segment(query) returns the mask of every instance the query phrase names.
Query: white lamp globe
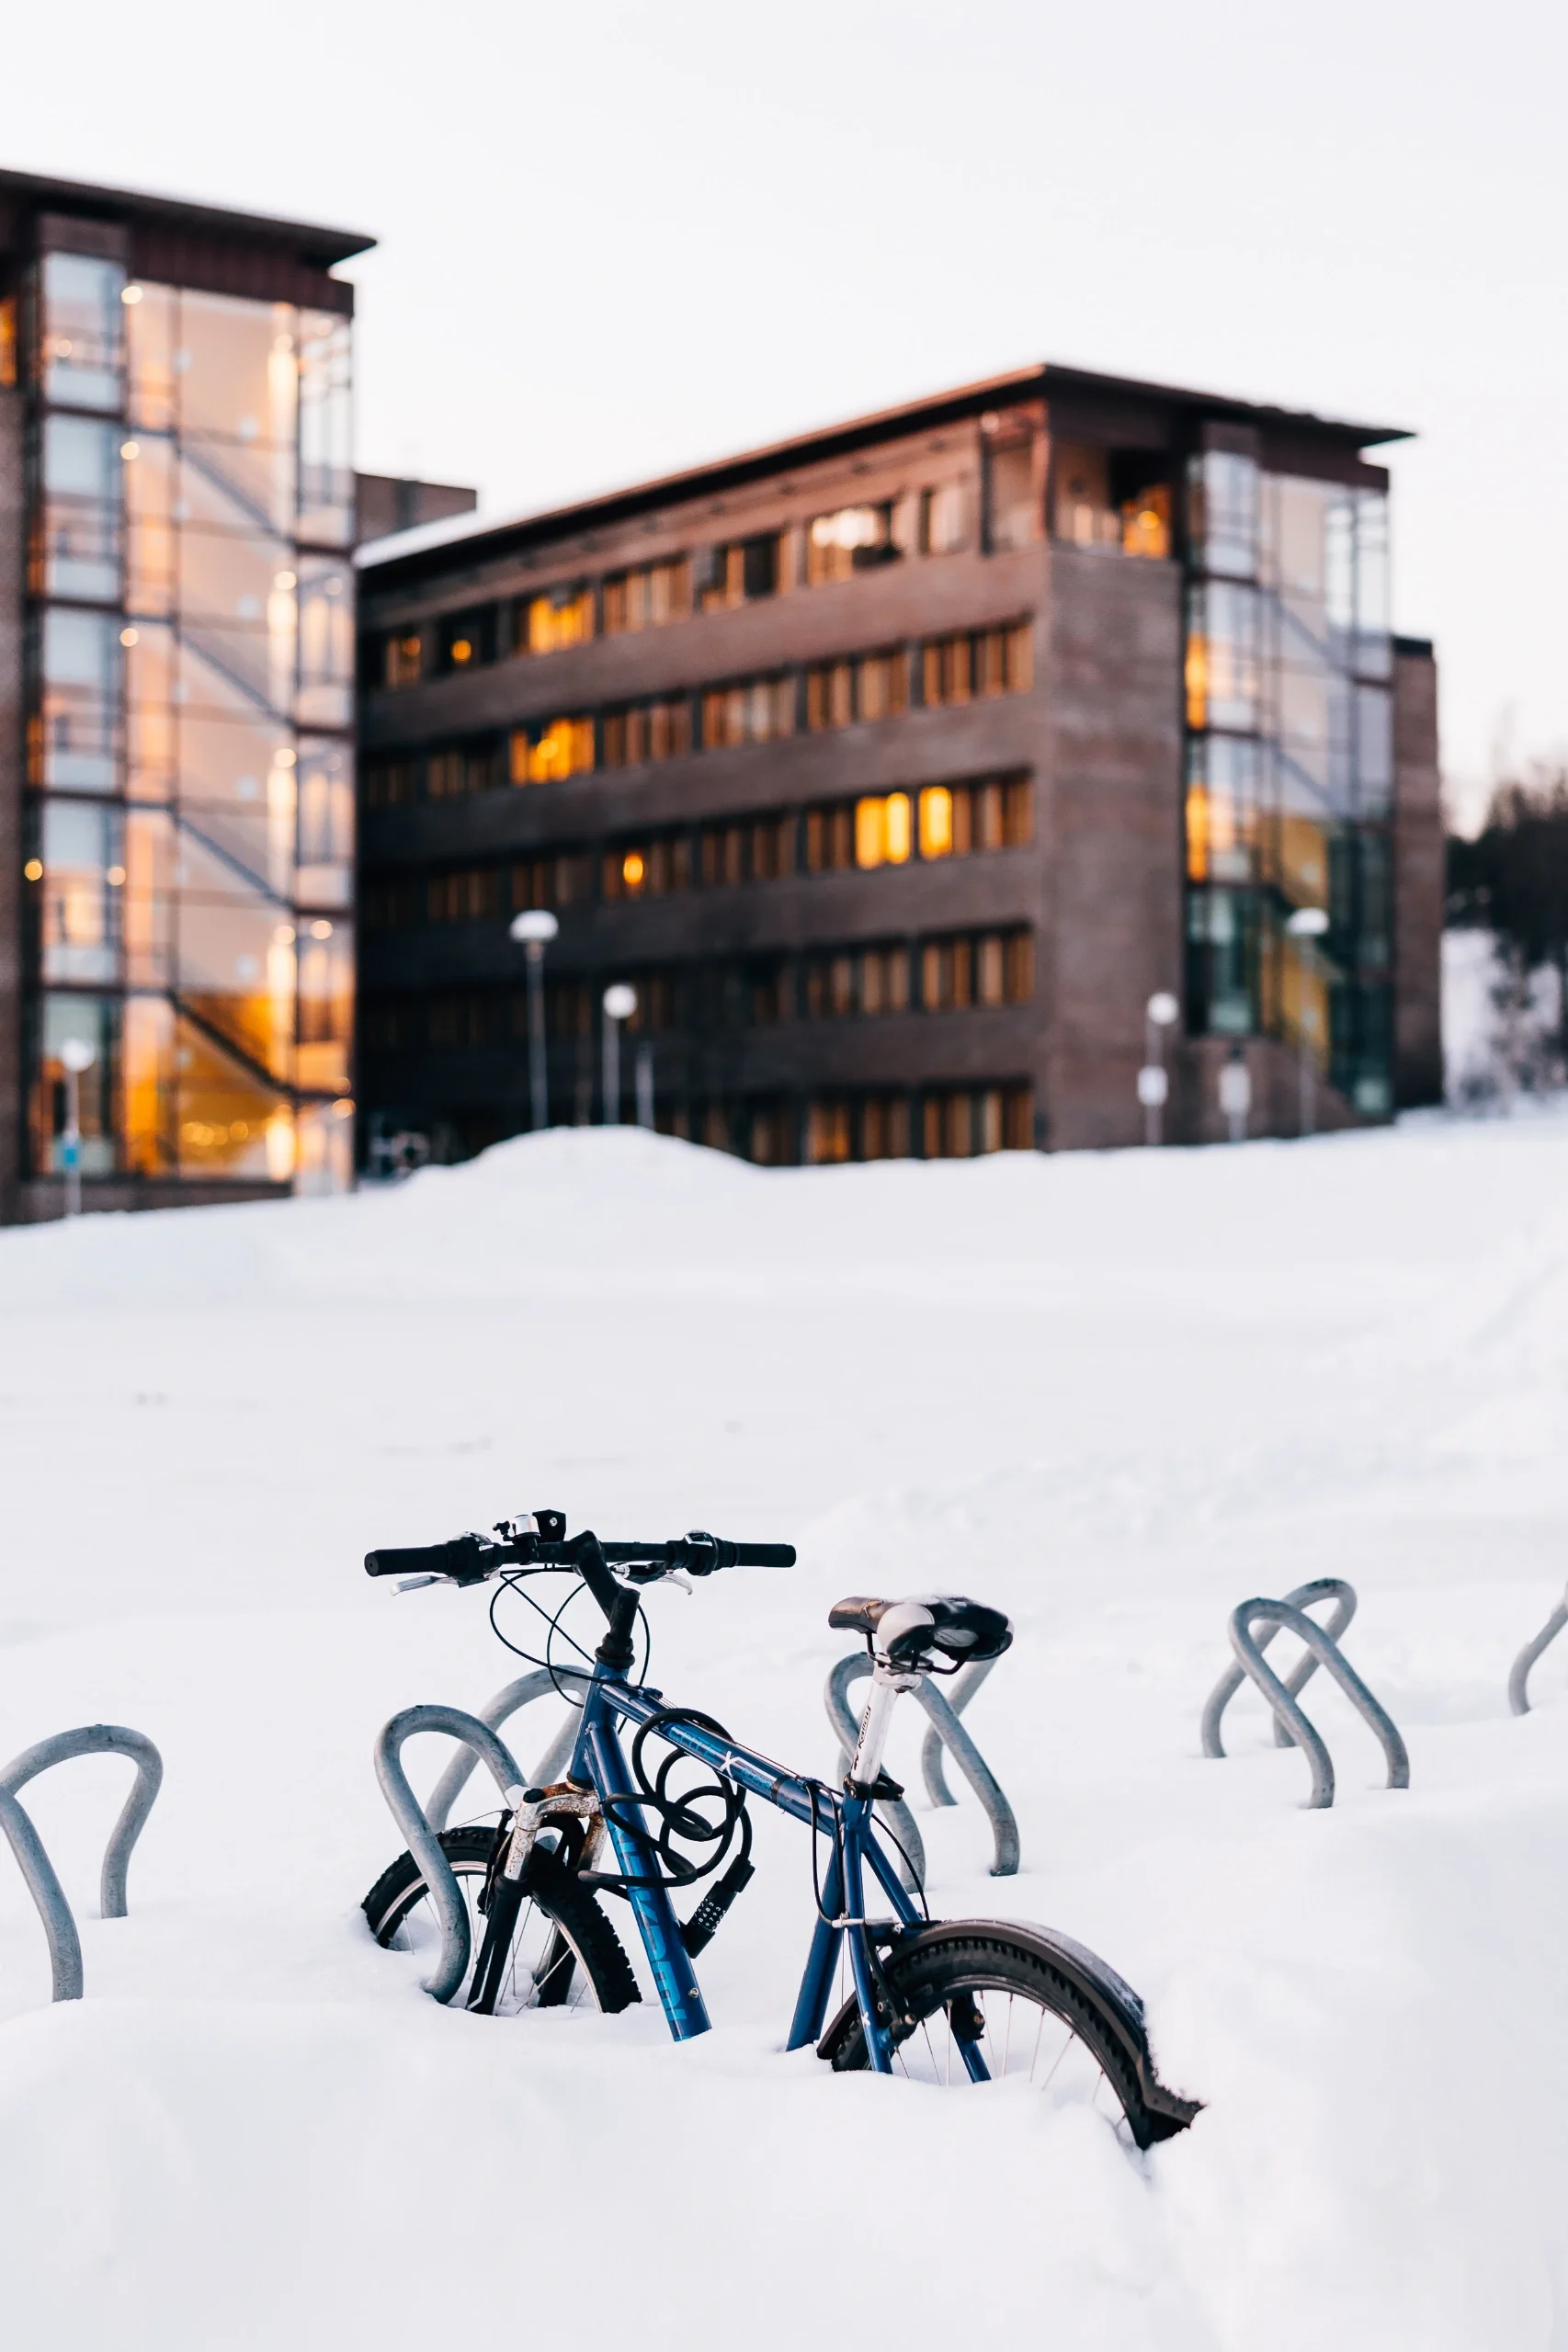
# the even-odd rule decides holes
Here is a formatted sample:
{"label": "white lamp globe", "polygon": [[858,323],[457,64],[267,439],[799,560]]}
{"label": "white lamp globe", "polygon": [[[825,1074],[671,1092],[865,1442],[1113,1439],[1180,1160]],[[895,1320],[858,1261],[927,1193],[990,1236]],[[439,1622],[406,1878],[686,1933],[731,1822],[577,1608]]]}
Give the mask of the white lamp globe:
{"label": "white lamp globe", "polygon": [[612,1020],[620,1021],[630,1018],[637,1009],[637,997],[635,990],[628,983],[613,983],[604,992],[603,1004],[605,1012]]}
{"label": "white lamp globe", "polygon": [[559,929],[558,918],[548,910],[531,909],[517,914],[509,926],[509,936],[514,942],[526,945],[535,944],[547,945],[557,937]]}

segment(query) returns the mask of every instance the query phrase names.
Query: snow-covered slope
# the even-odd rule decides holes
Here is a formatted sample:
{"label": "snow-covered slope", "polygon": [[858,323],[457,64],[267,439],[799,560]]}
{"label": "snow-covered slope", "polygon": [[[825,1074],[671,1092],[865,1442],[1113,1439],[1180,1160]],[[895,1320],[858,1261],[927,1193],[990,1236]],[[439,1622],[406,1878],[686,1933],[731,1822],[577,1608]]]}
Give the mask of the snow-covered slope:
{"label": "snow-covered slope", "polygon": [[[1568,1121],[1550,1118],[1217,1151],[767,1173],[637,1134],[552,1134],[378,1196],[0,1233],[0,1415],[6,1477],[0,1596],[0,1761],[48,1730],[106,1718],[145,1729],[165,1750],[166,1787],[132,1865],[128,1920],[93,1917],[97,1854],[126,1767],[78,1761],[28,1792],[83,1921],[87,1999],[50,2010],[44,1943],[13,1864],[0,1848],[0,2307],[9,2342],[142,2352],[402,2352],[445,2333],[699,2352],[895,2332],[903,2345],[1299,2352],[1542,2352],[1568,2342],[1568,1640],[1537,1669],[1538,1711],[1507,1717],[1506,1672],[1568,1574]],[[968,1718],[1019,1812],[1024,1871],[994,1881],[973,1807],[924,1814],[937,1908],[1044,1919],[1100,1949],[1147,1997],[1163,2074],[1209,2104],[1190,2134],[1137,2159],[1097,2116],[994,2090],[958,2097],[847,2077],[779,2052],[812,1915],[804,1840],[789,1823],[758,1823],[759,1876],[701,1964],[715,2032],[674,2049],[651,2002],[619,2018],[475,2019],[441,2011],[365,1935],[357,1900],[398,1844],[369,1767],[377,1724],[415,1699],[475,1705],[510,1672],[474,1594],[394,1595],[359,1572],[368,1545],[426,1541],[540,1504],[612,1534],[706,1527],[801,1546],[796,1572],[744,1572],[652,1597],[656,1680],[776,1754],[831,1768],[820,1684],[842,1645],[824,1622],[837,1592],[957,1585],[1012,1610],[1019,1637]],[[1200,1760],[1196,1728],[1234,1601],[1334,1570],[1362,1596],[1347,1650],[1407,1734],[1412,1790],[1387,1794],[1369,1735],[1318,1679],[1309,1697],[1340,1770],[1335,1809],[1309,1815],[1301,1759],[1274,1750],[1252,1694],[1235,1702],[1226,1763]],[[910,1724],[892,1757],[918,1785]]]}

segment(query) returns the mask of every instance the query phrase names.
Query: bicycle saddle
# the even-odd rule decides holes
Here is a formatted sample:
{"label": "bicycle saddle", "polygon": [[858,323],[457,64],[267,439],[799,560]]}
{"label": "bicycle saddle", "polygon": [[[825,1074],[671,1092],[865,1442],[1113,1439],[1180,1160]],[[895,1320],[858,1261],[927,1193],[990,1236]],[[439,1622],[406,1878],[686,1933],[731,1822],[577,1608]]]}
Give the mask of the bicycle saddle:
{"label": "bicycle saddle", "polygon": [[1009,1647],[1014,1634],[1006,1614],[961,1596],[926,1594],[901,1600],[850,1596],[831,1607],[828,1621],[832,1628],[861,1632],[876,1654],[907,1669],[937,1652],[957,1663],[981,1662],[997,1657]]}

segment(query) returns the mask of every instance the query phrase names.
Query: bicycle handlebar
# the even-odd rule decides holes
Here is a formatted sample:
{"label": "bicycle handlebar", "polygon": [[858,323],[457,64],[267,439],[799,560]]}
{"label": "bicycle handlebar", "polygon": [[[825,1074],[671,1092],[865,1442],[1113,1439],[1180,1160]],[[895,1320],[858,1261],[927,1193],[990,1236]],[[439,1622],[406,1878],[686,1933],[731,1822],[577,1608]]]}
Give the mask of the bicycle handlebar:
{"label": "bicycle handlebar", "polygon": [[[365,1555],[365,1572],[371,1576],[434,1576],[463,1585],[484,1581],[509,1566],[559,1567],[585,1574],[582,1537],[566,1541],[506,1529],[499,1540],[472,1532],[434,1546],[377,1549]],[[750,1544],[717,1538],[702,1530],[655,1542],[606,1541],[597,1547],[603,1561],[633,1568],[632,1583],[646,1583],[677,1571],[701,1576],[733,1566],[790,1567],[796,1563],[795,1547],[786,1544]]]}

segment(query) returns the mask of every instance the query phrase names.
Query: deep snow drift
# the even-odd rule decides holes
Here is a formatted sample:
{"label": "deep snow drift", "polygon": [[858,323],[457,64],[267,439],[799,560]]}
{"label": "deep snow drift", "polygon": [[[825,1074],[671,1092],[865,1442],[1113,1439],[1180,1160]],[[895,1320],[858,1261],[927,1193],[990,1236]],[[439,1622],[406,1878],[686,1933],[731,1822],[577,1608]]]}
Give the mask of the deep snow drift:
{"label": "deep snow drift", "polygon": [[[145,1729],[165,1751],[167,1782],[131,1868],[128,1920],[96,1919],[97,1859],[128,1767],[78,1761],[28,1792],[83,1923],[87,1999],[51,2010],[44,1942],[9,1855],[0,1847],[0,2312],[9,2342],[138,2352],[399,2352],[437,2338],[793,2350],[873,2329],[910,2345],[1236,2352],[1542,2352],[1568,2342],[1568,1637],[1536,1670],[1536,1713],[1507,1717],[1506,1672],[1568,1572],[1568,1121],[1551,1118],[1236,1149],[768,1174],[637,1134],[560,1133],[374,1197],[0,1233],[6,1501],[0,1627],[0,1761],[50,1730],[106,1718]],[[472,1594],[394,1595],[360,1573],[368,1545],[427,1541],[538,1504],[615,1535],[717,1529],[800,1544],[802,1564],[653,1595],[654,1679],[776,1755],[831,1769],[820,1685],[843,1642],[824,1624],[836,1593],[953,1585],[1012,1610],[1019,1635],[967,1719],[1018,1809],[1024,1871],[995,1881],[975,1808],[922,1813],[937,1910],[1038,1917],[1096,1947],[1145,1994],[1163,2074],[1209,2104],[1191,2133],[1139,2159],[1088,2109],[832,2076],[811,2054],[779,2055],[812,1918],[804,1836],[774,1815],[758,1821],[759,1876],[699,1966],[717,2029],[676,2050],[652,2001],[621,2017],[467,2018],[425,1998],[412,1961],[369,1944],[357,1900],[398,1844],[369,1766],[376,1726],[416,1699],[475,1705],[514,1671]],[[1335,1809],[1307,1814],[1302,1760],[1273,1749],[1250,1691],[1232,1710],[1227,1762],[1200,1759],[1196,1727],[1234,1601],[1333,1570],[1362,1596],[1346,1649],[1407,1735],[1412,1790],[1387,1794],[1373,1744],[1319,1676],[1307,1699],[1339,1767]],[[918,1718],[895,1729],[892,1764],[914,1781]],[[527,1762],[553,1724],[513,1728]],[[408,1755],[426,1786],[441,1752]]]}

